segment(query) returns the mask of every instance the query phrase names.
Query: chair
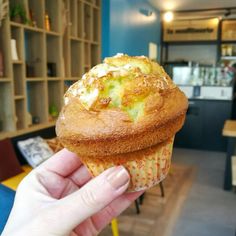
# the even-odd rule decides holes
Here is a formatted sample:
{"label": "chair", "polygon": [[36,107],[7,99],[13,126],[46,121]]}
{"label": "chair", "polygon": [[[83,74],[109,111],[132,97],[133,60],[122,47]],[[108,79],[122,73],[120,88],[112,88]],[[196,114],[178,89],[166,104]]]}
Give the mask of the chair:
{"label": "chair", "polygon": [[111,225],[113,236],[119,236],[118,225],[117,219],[115,218],[114,218],[111,223]]}

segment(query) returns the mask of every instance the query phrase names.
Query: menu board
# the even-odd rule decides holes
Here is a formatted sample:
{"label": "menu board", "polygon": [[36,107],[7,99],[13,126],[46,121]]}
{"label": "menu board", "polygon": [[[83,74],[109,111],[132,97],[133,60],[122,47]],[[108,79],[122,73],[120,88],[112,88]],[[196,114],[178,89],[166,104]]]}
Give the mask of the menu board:
{"label": "menu board", "polygon": [[217,40],[217,36],[219,20],[215,18],[216,19],[198,20],[183,20],[175,21],[164,23],[163,28],[163,38],[164,42],[168,42],[189,41],[202,41]]}
{"label": "menu board", "polygon": [[236,20],[224,20],[222,23],[222,32],[221,39],[226,41],[229,40],[236,40]]}

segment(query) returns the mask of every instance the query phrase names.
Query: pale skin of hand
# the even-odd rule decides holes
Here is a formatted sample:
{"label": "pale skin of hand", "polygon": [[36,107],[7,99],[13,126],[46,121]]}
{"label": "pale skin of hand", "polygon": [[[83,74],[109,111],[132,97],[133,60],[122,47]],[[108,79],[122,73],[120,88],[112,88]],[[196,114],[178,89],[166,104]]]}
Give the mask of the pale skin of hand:
{"label": "pale skin of hand", "polygon": [[111,220],[123,211],[137,198],[143,193],[142,191],[133,193],[125,193],[129,183],[129,176],[127,171],[122,166],[110,168],[97,177],[92,179],[86,168],[75,154],[65,149],[63,149],[41,165],[32,171],[20,184],[17,191],[14,204],[10,216],[3,232],[2,236],[24,236],[28,235],[35,236],[68,236],[66,235],[74,236],[78,235],[89,236],[97,235]]}

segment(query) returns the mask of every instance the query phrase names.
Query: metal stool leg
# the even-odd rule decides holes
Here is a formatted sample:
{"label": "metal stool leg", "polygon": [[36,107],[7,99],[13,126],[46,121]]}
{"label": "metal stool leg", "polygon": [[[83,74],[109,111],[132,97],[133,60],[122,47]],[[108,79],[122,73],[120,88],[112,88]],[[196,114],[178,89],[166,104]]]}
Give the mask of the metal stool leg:
{"label": "metal stool leg", "polygon": [[140,210],[138,200],[135,200],[136,213],[139,214],[140,214]]}
{"label": "metal stool leg", "polygon": [[111,225],[113,236],[119,236],[118,225],[117,219],[115,218],[114,218],[111,223]]}
{"label": "metal stool leg", "polygon": [[143,203],[145,193],[143,193],[139,198],[139,204],[142,205]]}
{"label": "metal stool leg", "polygon": [[159,184],[161,192],[161,197],[164,197],[165,196],[163,183],[161,181]]}

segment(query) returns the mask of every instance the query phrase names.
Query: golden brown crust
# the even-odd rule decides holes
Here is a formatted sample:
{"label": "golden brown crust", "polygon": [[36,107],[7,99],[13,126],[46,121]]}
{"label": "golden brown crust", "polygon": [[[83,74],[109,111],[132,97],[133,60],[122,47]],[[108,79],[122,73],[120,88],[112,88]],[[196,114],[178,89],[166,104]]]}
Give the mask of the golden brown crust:
{"label": "golden brown crust", "polygon": [[110,161],[111,157],[113,163],[114,161],[115,165],[121,165],[121,163],[125,161],[125,162],[137,160],[146,159],[150,156],[154,155],[157,151],[164,147],[169,143],[170,143],[170,140],[173,140],[173,137],[171,137],[163,142],[146,148],[141,150],[139,150],[132,152],[117,154],[105,156],[106,155],[88,156],[84,156],[80,155],[80,159],[85,163],[89,160],[96,164],[97,163],[103,163],[110,162],[111,160]]}
{"label": "golden brown crust", "polygon": [[158,127],[154,127],[153,129],[147,129],[146,131],[134,134],[126,135],[122,137],[118,137],[112,136],[106,139],[94,139],[82,140],[78,139],[74,136],[65,138],[65,137],[61,139],[64,146],[73,152],[77,153],[80,156],[103,156],[115,154],[131,152],[143,149],[162,142],[171,137],[179,130],[180,130],[183,125],[185,118],[185,114],[183,114],[178,117]]}
{"label": "golden brown crust", "polygon": [[71,86],[65,95],[65,105],[62,110],[56,125],[56,132],[64,146],[82,156],[107,156],[122,153],[132,152],[152,146],[162,142],[173,136],[183,125],[188,104],[187,98],[171,80],[160,65],[151,61],[145,57],[130,57],[126,55],[119,55],[114,57],[105,59],[103,64],[97,65],[84,75],[80,81]]}
{"label": "golden brown crust", "polygon": [[130,122],[125,113],[118,109],[116,110],[103,110],[97,113],[84,110],[76,99],[68,105],[64,107],[57,122],[56,130],[59,137],[64,146],[70,150],[82,155],[88,156],[101,155],[108,155],[135,151],[157,144],[173,136],[183,125],[188,104],[186,97],[177,87],[169,93],[165,95],[163,106],[159,109],[147,114],[145,118],[136,123]]}
{"label": "golden brown crust", "polygon": [[104,59],[104,63],[96,65],[88,72],[82,76],[82,79],[73,84],[64,95],[64,100],[65,104],[72,102],[75,97],[79,99],[81,104],[86,110],[95,111],[99,111],[108,108],[119,108],[126,112],[132,120],[138,120],[143,114],[143,109],[145,110],[146,105],[155,102],[157,95],[161,99],[163,92],[168,92],[176,87],[176,86],[160,65],[143,56],[131,57],[127,55],[117,55],[117,56]]}

